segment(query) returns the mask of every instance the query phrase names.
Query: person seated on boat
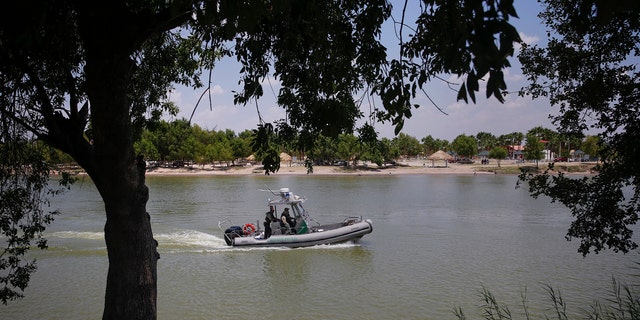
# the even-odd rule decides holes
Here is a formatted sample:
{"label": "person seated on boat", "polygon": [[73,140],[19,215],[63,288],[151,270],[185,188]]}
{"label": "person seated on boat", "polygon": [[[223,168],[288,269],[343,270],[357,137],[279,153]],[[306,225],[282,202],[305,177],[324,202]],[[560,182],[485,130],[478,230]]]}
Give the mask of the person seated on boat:
{"label": "person seated on boat", "polygon": [[281,216],[281,226],[284,230],[288,230],[295,234],[295,230],[294,228],[296,224],[296,222],[295,218],[291,217],[289,212],[289,208],[285,208]]}
{"label": "person seated on boat", "polygon": [[270,237],[272,233],[271,224],[271,223],[279,220],[274,216],[275,210],[273,206],[270,206],[270,210],[265,214],[265,220],[263,224],[265,228],[265,232],[264,237],[266,239]]}

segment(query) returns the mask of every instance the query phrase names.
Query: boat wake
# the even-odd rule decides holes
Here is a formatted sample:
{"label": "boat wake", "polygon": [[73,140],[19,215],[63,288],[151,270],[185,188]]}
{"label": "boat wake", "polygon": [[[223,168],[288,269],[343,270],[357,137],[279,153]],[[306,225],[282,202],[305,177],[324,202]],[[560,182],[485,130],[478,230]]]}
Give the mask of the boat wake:
{"label": "boat wake", "polygon": [[211,250],[218,250],[226,248],[224,240],[220,237],[206,233],[194,230],[182,230],[169,233],[161,233],[154,236],[159,244],[159,251],[162,252],[176,253],[187,252],[207,252]]}
{"label": "boat wake", "polygon": [[[201,252],[205,252],[212,249],[216,250],[227,248],[223,239],[217,236],[194,230],[177,230],[177,231],[154,234],[154,238],[158,241],[158,249],[160,253]],[[71,251],[86,250],[90,248],[94,250],[97,244],[104,250],[104,232],[70,231],[59,231],[51,233],[46,236],[50,241],[50,249],[57,251]]]}
{"label": "boat wake", "polygon": [[[234,252],[276,250],[292,250],[291,248],[281,247],[231,247],[227,246],[223,238],[215,235],[195,230],[177,230],[177,231],[155,234],[154,237],[159,243],[158,249],[160,253],[205,253],[228,252]],[[102,245],[104,244],[104,232],[97,232],[60,231],[49,234],[47,237],[52,240],[59,239],[63,242],[49,249],[57,251],[65,251],[65,248],[70,251],[76,251],[86,245],[87,249],[95,250],[96,243],[99,243],[101,251],[106,250]],[[297,250],[332,250],[344,248],[350,248],[359,246],[359,244],[351,242],[328,245],[320,245],[304,248],[300,248]],[[73,245],[65,242],[72,241]]]}
{"label": "boat wake", "polygon": [[104,240],[104,232],[89,232],[67,231],[60,231],[58,232],[54,232],[46,236],[50,238],[69,239],[76,239],[97,240]]}

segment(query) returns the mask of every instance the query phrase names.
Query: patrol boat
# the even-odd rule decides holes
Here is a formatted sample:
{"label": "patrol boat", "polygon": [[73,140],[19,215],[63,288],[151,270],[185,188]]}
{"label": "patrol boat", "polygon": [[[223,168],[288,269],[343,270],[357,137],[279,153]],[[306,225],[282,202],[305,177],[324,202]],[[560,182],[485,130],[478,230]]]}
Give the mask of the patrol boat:
{"label": "patrol boat", "polygon": [[[320,224],[311,217],[303,205],[307,199],[293,193],[287,188],[281,188],[278,193],[269,190],[277,198],[268,200],[268,207],[273,207],[275,216],[279,219],[270,223],[271,236],[261,228],[260,223],[257,225],[250,223],[223,228],[224,221],[218,222],[219,229],[224,230],[224,238],[227,245],[235,247],[305,247],[326,244],[334,244],[352,241],[356,242],[365,235],[371,233],[373,229],[371,220],[359,217],[347,217],[341,222],[326,224]],[[289,221],[276,216],[279,209],[289,208],[290,216]]]}

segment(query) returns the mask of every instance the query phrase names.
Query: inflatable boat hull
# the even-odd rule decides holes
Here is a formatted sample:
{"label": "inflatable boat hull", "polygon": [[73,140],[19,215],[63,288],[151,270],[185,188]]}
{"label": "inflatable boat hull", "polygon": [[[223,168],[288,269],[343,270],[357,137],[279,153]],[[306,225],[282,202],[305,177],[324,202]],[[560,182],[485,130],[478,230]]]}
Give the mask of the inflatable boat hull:
{"label": "inflatable boat hull", "polygon": [[291,247],[291,248],[312,246],[326,244],[333,244],[351,241],[356,241],[365,235],[371,233],[373,229],[371,220],[367,219],[348,225],[330,229],[326,229],[321,226],[317,228],[312,232],[303,234],[283,235],[274,235],[266,239],[259,236],[251,237],[236,237],[231,240],[231,245],[235,247]]}

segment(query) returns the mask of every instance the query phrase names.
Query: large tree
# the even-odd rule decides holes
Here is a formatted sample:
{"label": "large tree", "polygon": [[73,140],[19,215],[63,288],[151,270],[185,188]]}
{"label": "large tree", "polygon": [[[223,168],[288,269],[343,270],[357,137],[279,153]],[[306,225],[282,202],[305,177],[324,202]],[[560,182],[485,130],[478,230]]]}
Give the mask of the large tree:
{"label": "large tree", "polygon": [[508,152],[506,148],[502,147],[495,147],[489,151],[489,158],[496,159],[499,168],[501,165],[501,161],[507,157],[508,156]]}
{"label": "large tree", "polygon": [[145,163],[143,157],[134,153],[134,142],[144,126],[174,106],[167,103],[167,92],[173,83],[201,86],[200,69],[211,69],[219,57],[233,54],[241,65],[240,88],[235,98],[236,103],[247,104],[263,94],[261,82],[268,75],[274,75],[282,84],[277,103],[287,110],[287,120],[274,129],[273,125],[260,122],[253,146],[267,155],[264,162],[266,170],[276,170],[277,155],[270,144],[273,133],[284,135],[299,133],[301,144],[310,143],[320,133],[330,136],[352,132],[361,114],[353,97],[364,90],[380,96],[384,108],[377,111],[378,119],[392,122],[400,129],[405,118],[411,116],[411,100],[426,82],[443,73],[453,73],[466,78],[458,98],[475,100],[479,79],[487,78],[487,94],[502,100],[501,90],[505,87],[502,73],[519,35],[507,21],[516,14],[509,0],[423,1],[410,38],[403,9],[399,19],[400,57],[389,61],[379,38],[381,25],[390,16],[391,6],[386,0],[324,1],[207,0],[141,1],[26,0],[3,2],[0,9],[0,110],[2,118],[20,125],[41,140],[71,155],[93,180],[104,202],[106,217],[104,232],[109,261],[103,319],[152,319],[156,317],[157,250],[146,205],[149,195],[145,180]]}
{"label": "large tree", "polygon": [[474,156],[478,153],[478,142],[474,136],[468,136],[464,134],[461,134],[454,139],[451,144],[452,149],[456,152],[458,156],[470,158]]}
{"label": "large tree", "polygon": [[539,164],[539,160],[542,160],[544,157],[544,144],[538,135],[532,133],[528,133],[526,137],[526,143],[524,147],[524,158],[528,160],[535,160],[537,168]]}
{"label": "large tree", "polygon": [[589,159],[597,158],[597,154],[599,153],[599,148],[600,142],[598,136],[586,136],[584,140],[582,141],[580,149],[587,155],[589,155]]}
{"label": "large tree", "polygon": [[545,9],[540,16],[551,32],[547,47],[525,46],[520,55],[523,70],[532,83],[523,91],[535,98],[545,95],[553,105],[559,107],[558,115],[553,119],[561,134],[580,135],[589,128],[598,133],[599,143],[598,154],[592,154],[603,160],[597,168],[598,174],[592,177],[577,178],[545,173],[538,175],[522,174],[521,179],[528,182],[532,196],[546,195],[568,207],[575,219],[568,230],[567,239],[580,239],[579,252],[585,255],[592,251],[596,253],[607,248],[617,251],[627,252],[638,247],[632,238],[633,232],[630,226],[637,222],[640,209],[640,167],[637,162],[640,157],[640,150],[637,146],[640,139],[640,77],[638,61],[640,54],[640,2],[633,0],[612,1],[582,0],[552,0],[544,1]]}
{"label": "large tree", "polygon": [[404,133],[400,133],[400,134],[392,139],[392,143],[400,152],[402,157],[411,158],[415,158],[421,151],[420,142],[414,137]]}
{"label": "large tree", "polygon": [[492,133],[486,132],[478,132],[475,136],[478,142],[478,149],[481,150],[490,150],[496,147],[497,142],[497,138]]}

